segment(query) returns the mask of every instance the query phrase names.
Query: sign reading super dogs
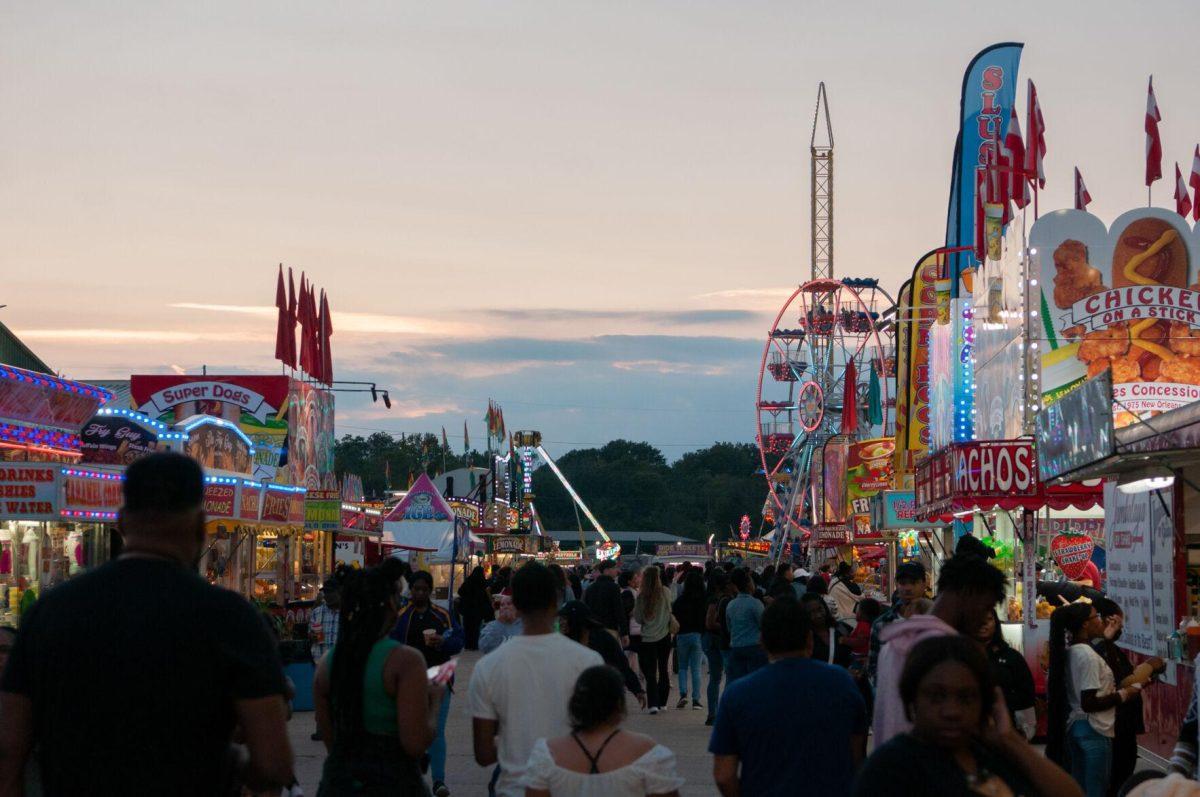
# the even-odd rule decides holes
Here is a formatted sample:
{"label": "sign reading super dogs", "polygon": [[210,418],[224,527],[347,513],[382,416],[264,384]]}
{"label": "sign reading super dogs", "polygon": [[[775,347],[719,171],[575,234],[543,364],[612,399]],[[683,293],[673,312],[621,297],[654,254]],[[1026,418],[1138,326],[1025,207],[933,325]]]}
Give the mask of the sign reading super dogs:
{"label": "sign reading super dogs", "polygon": [[1029,239],[1032,275],[1040,280],[1032,294],[1041,298],[1032,321],[1039,323],[1030,339],[1039,346],[1042,394],[1047,404],[1087,378],[1112,371],[1114,422],[1117,428],[1200,399],[1200,233],[1179,216],[1164,209],[1144,208],[1124,213],[1108,228],[1097,218],[1082,211],[1064,210],[1045,215],[1032,228]]}

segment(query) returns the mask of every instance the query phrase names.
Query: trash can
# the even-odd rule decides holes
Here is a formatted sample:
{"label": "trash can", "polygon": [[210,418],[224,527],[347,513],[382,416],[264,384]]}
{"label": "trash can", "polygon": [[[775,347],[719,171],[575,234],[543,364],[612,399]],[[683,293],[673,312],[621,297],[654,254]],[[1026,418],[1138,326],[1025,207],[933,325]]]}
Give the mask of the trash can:
{"label": "trash can", "polygon": [[315,667],[312,661],[307,641],[302,640],[280,642],[280,655],[283,662],[285,675],[292,681],[295,689],[295,696],[292,702],[293,711],[313,711],[315,707],[313,693],[313,682],[315,674]]}

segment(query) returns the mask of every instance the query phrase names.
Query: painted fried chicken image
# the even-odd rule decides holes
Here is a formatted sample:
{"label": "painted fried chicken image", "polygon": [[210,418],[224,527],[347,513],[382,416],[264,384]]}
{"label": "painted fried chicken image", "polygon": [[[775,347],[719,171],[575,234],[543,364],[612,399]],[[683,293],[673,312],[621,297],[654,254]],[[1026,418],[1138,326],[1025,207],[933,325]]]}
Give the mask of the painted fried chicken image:
{"label": "painted fried chicken image", "polygon": [[1158,381],[1188,384],[1200,384],[1200,357],[1186,356],[1181,356],[1162,362],[1159,371]]}
{"label": "painted fried chicken image", "polygon": [[1185,323],[1177,322],[1170,323],[1169,348],[1179,354],[1193,356],[1200,356],[1200,331],[1194,330]]}
{"label": "painted fried chicken image", "polygon": [[1056,270],[1053,295],[1055,305],[1061,309],[1068,309],[1075,303],[1095,293],[1105,290],[1099,270],[1092,268],[1088,260],[1088,251],[1086,245],[1076,239],[1066,239],[1054,251],[1053,258]]}
{"label": "painted fried chicken image", "polygon": [[1102,373],[1111,367],[1113,383],[1123,383],[1140,381],[1142,373],[1140,360],[1136,357],[1099,358],[1088,362],[1088,377],[1092,378]]}
{"label": "painted fried chicken image", "polygon": [[1117,323],[1106,329],[1090,332],[1083,335],[1078,352],[1078,358],[1084,362],[1089,364],[1096,359],[1122,357],[1129,353],[1131,344],[1129,329],[1127,323]]}

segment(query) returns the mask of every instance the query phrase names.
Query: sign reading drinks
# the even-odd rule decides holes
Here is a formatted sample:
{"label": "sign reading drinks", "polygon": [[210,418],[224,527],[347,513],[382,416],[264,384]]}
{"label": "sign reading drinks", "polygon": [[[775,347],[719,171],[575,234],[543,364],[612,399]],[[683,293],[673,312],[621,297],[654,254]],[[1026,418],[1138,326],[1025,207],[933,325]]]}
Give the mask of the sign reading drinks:
{"label": "sign reading drinks", "polygon": [[44,521],[58,519],[56,509],[58,490],[61,483],[61,467],[57,465],[30,463],[0,463],[0,519]]}
{"label": "sign reading drinks", "polygon": [[1158,208],[1142,208],[1122,214],[1108,229],[1100,219],[1082,211],[1062,210],[1041,217],[1030,232],[1031,273],[1039,278],[1041,331],[1045,340],[1040,352],[1042,396],[1048,405],[1089,377],[1112,371],[1114,425],[1119,428],[1200,399],[1200,229],[1192,229],[1176,214]]}

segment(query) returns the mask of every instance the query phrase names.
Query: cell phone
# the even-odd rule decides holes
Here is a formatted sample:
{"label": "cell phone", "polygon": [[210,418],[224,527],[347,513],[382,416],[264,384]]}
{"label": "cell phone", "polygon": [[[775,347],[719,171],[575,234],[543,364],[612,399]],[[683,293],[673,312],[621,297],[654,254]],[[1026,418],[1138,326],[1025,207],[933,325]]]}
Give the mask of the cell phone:
{"label": "cell phone", "polygon": [[427,677],[430,683],[443,685],[449,682],[456,670],[457,662],[457,658],[452,658],[442,664],[427,669]]}

